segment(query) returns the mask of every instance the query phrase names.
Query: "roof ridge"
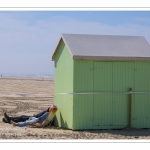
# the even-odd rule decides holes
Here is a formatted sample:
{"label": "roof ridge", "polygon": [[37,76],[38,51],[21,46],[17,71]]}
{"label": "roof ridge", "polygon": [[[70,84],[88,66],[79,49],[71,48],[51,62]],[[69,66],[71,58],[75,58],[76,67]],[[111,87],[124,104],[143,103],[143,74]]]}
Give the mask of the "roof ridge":
{"label": "roof ridge", "polygon": [[90,36],[117,36],[115,37],[119,36],[120,38],[120,36],[125,37],[145,37],[141,35],[112,35],[104,34],[106,35],[102,34],[83,34],[69,33],[62,33],[62,37],[64,35],[79,35],[83,36],[81,35],[87,36],[85,35]]}

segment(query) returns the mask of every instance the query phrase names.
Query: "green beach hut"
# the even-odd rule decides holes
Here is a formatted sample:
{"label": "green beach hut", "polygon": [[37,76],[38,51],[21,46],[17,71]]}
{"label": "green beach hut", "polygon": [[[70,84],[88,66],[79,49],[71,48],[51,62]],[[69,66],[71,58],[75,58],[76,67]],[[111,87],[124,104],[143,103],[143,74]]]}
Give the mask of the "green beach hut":
{"label": "green beach hut", "polygon": [[54,103],[59,107],[55,120],[55,126],[61,127],[74,130],[95,129],[119,129],[128,127],[137,128],[150,128],[150,45],[143,36],[125,36],[103,35],[62,34],[57,46],[52,56],[52,60],[54,61]]}

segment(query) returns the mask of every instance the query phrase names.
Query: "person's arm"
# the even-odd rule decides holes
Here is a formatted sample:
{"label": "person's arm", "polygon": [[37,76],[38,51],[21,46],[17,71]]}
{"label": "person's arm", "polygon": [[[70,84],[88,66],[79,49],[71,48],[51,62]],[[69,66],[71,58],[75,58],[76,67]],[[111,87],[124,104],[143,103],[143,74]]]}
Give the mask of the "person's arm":
{"label": "person's arm", "polygon": [[[38,118],[38,121],[42,121],[42,123],[35,123],[34,126],[41,127],[44,123],[48,116],[48,112],[45,112],[41,117]],[[45,119],[44,118],[45,118]],[[44,119],[44,120],[43,119]],[[42,120],[43,120],[43,121]]]}
{"label": "person's arm", "polygon": [[34,125],[38,127],[42,127],[42,126],[44,123],[46,119],[41,123],[35,123]]}
{"label": "person's arm", "polygon": [[41,127],[41,123],[37,123],[35,124],[34,125],[34,126]]}

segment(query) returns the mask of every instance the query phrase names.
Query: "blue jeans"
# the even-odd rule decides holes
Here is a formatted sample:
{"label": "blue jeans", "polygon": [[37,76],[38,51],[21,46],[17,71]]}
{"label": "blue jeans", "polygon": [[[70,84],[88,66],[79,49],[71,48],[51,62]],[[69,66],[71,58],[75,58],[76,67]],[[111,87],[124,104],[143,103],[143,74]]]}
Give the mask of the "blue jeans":
{"label": "blue jeans", "polygon": [[[36,123],[38,122],[39,123],[46,119],[46,118],[48,114],[48,112],[45,112],[43,115],[38,118],[34,117],[33,117],[30,119],[24,122],[19,122],[18,121],[17,126],[21,127],[29,125],[31,123],[35,124]],[[37,120],[36,121],[36,119],[37,119]]]}

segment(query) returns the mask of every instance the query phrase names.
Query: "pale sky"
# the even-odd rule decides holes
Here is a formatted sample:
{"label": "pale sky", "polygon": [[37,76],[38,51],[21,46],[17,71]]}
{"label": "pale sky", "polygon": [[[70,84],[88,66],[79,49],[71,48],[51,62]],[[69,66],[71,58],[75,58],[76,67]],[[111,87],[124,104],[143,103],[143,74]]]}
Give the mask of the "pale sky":
{"label": "pale sky", "polygon": [[50,59],[62,33],[87,34],[115,35],[129,35],[133,36],[136,35],[140,36],[144,36],[150,45],[150,11],[86,11],[25,11],[16,11],[0,11],[0,74],[5,75],[54,75],[54,62]]}

